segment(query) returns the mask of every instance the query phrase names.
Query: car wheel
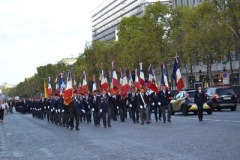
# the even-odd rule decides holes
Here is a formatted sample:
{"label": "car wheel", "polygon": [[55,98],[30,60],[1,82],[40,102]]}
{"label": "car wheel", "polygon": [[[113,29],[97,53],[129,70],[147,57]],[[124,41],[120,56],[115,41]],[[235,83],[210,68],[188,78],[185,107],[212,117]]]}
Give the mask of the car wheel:
{"label": "car wheel", "polygon": [[231,108],[231,111],[236,111],[236,106],[235,106]]}
{"label": "car wheel", "polygon": [[221,111],[221,108],[218,108],[217,111]]}
{"label": "car wheel", "polygon": [[192,112],[195,114],[193,115],[197,115],[198,112],[196,111]]}
{"label": "car wheel", "polygon": [[188,113],[188,112],[185,106],[182,106],[182,112],[185,117]]}
{"label": "car wheel", "polygon": [[171,115],[174,115],[175,113],[176,112],[172,111]]}

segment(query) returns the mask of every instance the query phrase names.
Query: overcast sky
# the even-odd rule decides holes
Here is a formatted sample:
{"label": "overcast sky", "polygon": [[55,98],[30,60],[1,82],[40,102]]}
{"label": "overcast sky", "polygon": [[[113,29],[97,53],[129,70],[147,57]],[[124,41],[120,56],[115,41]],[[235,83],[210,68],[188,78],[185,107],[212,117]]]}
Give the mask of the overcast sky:
{"label": "overcast sky", "polygon": [[54,64],[63,58],[76,57],[81,53],[83,53],[86,42],[91,42],[91,11],[104,0],[26,0],[0,0],[0,86],[5,82],[12,84],[17,84],[25,80],[23,79],[32,76],[36,73],[36,68],[50,63]]}

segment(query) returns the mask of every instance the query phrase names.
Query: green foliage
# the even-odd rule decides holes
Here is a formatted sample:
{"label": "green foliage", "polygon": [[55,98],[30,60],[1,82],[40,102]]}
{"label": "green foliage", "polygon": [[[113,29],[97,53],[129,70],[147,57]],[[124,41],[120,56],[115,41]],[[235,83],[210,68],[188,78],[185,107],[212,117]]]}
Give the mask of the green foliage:
{"label": "green foliage", "polygon": [[240,52],[240,0],[205,0],[204,2],[195,7],[181,7],[173,9],[158,2],[147,7],[145,14],[141,17],[131,16],[133,17],[123,18],[118,28],[119,41],[99,41],[91,43],[86,43],[84,53],[80,54],[75,64],[70,66],[60,63],[54,65],[50,64],[38,67],[35,75],[18,84],[15,88],[7,92],[12,95],[20,95],[33,96],[36,88],[43,94],[43,79],[47,79],[48,75],[52,77],[52,81],[61,72],[69,70],[77,77],[77,83],[81,82],[83,70],[87,72],[87,81],[92,81],[92,74],[98,78],[100,69],[103,69],[107,72],[111,70],[111,63],[114,59],[116,63],[117,71],[124,68],[128,69],[132,71],[138,67],[139,62],[143,62],[143,67],[146,71],[150,63],[154,67],[158,67],[165,62],[171,67],[175,54],[179,54],[180,66],[192,70],[194,65],[198,65],[199,62],[207,64],[211,75],[211,65],[216,61],[221,61],[224,57],[229,56],[229,51],[235,51],[238,55]]}

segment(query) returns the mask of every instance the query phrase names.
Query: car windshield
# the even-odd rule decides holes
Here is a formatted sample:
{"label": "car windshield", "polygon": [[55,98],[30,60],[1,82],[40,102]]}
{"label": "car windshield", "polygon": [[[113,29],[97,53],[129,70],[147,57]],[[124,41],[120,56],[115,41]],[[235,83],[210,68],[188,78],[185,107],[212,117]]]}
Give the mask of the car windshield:
{"label": "car windshield", "polygon": [[229,88],[220,88],[219,89],[218,88],[216,92],[219,96],[226,95],[234,95],[234,93],[233,89]]}

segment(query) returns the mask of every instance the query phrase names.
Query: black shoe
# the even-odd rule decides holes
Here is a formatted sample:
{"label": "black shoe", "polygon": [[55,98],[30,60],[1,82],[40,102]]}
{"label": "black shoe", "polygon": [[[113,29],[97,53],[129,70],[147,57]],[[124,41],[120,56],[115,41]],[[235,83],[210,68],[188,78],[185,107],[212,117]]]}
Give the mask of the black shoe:
{"label": "black shoe", "polygon": [[143,125],[144,125],[144,122],[140,123]]}
{"label": "black shoe", "polygon": [[76,130],[79,130],[79,128],[76,128]]}
{"label": "black shoe", "polygon": [[166,123],[166,121],[162,122],[165,123]]}
{"label": "black shoe", "polygon": [[110,125],[108,125],[108,127],[113,127]]}
{"label": "black shoe", "polygon": [[71,130],[73,130],[73,127],[71,127]]}
{"label": "black shoe", "polygon": [[168,122],[171,122],[171,120],[168,120]]}
{"label": "black shoe", "polygon": [[159,121],[161,121],[161,118],[159,118]]}
{"label": "black shoe", "polygon": [[150,124],[152,122],[147,122],[147,124]]}
{"label": "black shoe", "polygon": [[204,121],[201,119],[199,119],[199,121]]}
{"label": "black shoe", "polygon": [[107,128],[105,125],[104,128]]}

